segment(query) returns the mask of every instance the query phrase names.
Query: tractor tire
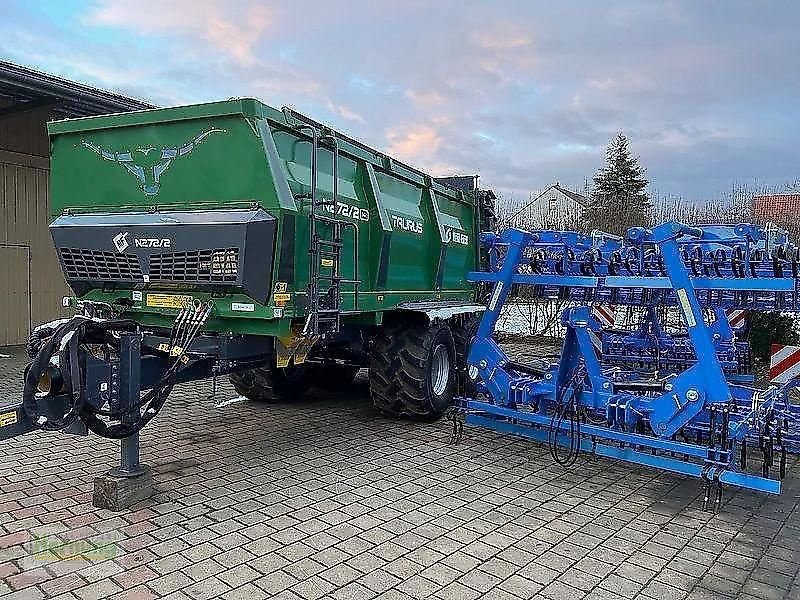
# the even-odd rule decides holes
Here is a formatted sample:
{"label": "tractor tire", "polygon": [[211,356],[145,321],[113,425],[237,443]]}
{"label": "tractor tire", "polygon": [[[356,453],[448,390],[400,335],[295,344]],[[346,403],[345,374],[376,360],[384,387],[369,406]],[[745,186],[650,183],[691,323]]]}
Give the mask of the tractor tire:
{"label": "tractor tire", "polygon": [[337,391],[348,388],[352,385],[359,368],[354,366],[330,364],[320,365],[315,367],[316,384],[323,389],[331,391]]}
{"label": "tractor tire", "polygon": [[437,322],[429,325],[421,320],[382,330],[374,341],[370,357],[370,391],[375,408],[384,414],[422,420],[434,420],[441,416],[449,406],[453,396],[456,378],[456,353],[452,332],[447,324]]}
{"label": "tractor tire", "polygon": [[229,378],[236,392],[253,402],[266,403],[293,402],[301,400],[311,386],[315,373],[315,368],[311,365],[302,364],[283,368],[269,365],[237,373],[231,374]]}

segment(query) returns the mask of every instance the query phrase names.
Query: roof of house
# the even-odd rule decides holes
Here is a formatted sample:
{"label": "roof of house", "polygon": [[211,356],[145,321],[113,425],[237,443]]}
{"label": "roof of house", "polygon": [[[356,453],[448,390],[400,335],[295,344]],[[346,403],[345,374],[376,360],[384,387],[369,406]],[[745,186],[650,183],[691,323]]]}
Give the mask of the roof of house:
{"label": "roof of house", "polygon": [[559,185],[561,184],[557,182],[547,187],[543,193],[543,194],[548,191],[552,189],[556,190],[577,203],[584,207],[586,207],[589,203],[589,199],[581,194],[566,189]]}
{"label": "roof of house", "polygon": [[800,193],[774,193],[757,195],[753,197],[754,201],[779,200],[796,199],[800,199]]}
{"label": "roof of house", "polygon": [[800,193],[775,193],[758,195],[753,197],[753,208],[756,213],[762,216],[772,216],[792,214],[796,213],[798,204],[800,204]]}
{"label": "roof of house", "polygon": [[548,186],[537,195],[520,208],[515,211],[511,216],[504,219],[504,222],[510,222],[519,215],[523,213],[545,197],[549,191],[555,190],[570,199],[577,203],[584,208],[588,206],[590,202],[589,199],[579,193],[568,190],[562,187],[558,181]]}
{"label": "roof of house", "polygon": [[59,77],[6,61],[0,61],[0,98],[11,100],[13,104],[0,109],[0,115],[20,112],[48,106],[53,116],[70,117],[83,116],[155,108],[155,104]]}

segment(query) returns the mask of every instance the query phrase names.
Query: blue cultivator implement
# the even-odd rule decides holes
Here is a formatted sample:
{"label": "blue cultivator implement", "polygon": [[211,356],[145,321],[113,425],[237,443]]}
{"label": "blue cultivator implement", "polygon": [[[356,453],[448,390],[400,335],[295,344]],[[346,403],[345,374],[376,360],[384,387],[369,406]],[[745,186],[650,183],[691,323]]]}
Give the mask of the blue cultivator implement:
{"label": "blue cultivator implement", "polygon": [[[621,330],[606,324],[609,312],[596,305],[592,314],[602,327],[602,344],[601,359],[604,364],[617,365],[629,368],[647,368],[662,372],[676,372],[687,369],[697,361],[691,338],[684,333],[678,334],[668,332],[654,307],[650,306],[644,310],[638,327],[634,330]],[[752,383],[750,346],[748,342],[737,340],[728,317],[729,309],[716,308],[711,311],[706,310],[704,314],[711,317],[707,320],[718,360],[729,381]],[[738,314],[745,311],[732,311]]]}
{"label": "blue cultivator implement", "polygon": [[[754,389],[749,371],[749,347],[737,338],[728,316],[735,310],[800,312],[798,280],[800,249],[789,242],[785,232],[749,225],[692,227],[672,222],[651,229],[631,228],[624,238],[601,233],[586,235],[571,232],[506,230],[500,234],[482,233],[482,242],[489,251],[489,271],[469,274],[470,281],[487,283],[491,296],[468,356],[469,377],[474,381],[472,397],[458,399],[453,416],[455,426],[463,416],[464,422],[547,442],[554,459],[564,465],[572,465],[582,451],[697,477],[707,482],[705,500],[720,502],[723,484],[778,494],[785,474],[787,453],[800,449],[797,424],[800,408],[789,400],[797,380],[764,389]],[[568,302],[561,320],[567,331],[560,358],[555,364],[528,365],[512,361],[491,337],[502,308],[517,286],[531,286],[526,296]],[[641,327],[635,331],[604,330],[592,307],[613,306],[642,307]],[[658,307],[670,307],[681,316],[684,332],[667,333],[657,317]]]}

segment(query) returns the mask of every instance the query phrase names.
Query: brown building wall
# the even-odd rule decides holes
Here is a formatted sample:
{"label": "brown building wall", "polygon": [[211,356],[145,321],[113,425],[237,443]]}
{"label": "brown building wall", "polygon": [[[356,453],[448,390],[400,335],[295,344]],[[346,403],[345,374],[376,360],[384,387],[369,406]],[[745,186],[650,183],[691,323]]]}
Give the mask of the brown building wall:
{"label": "brown building wall", "polygon": [[29,332],[29,326],[61,316],[60,298],[69,292],[58,264],[49,233],[49,149],[45,126],[49,113],[46,108],[0,118],[0,346],[26,343]]}

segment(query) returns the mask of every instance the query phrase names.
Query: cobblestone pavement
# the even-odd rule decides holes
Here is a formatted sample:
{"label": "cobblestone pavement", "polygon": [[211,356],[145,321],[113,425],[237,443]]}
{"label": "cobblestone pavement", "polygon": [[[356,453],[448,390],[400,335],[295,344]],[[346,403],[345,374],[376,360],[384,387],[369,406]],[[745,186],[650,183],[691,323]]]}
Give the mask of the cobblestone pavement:
{"label": "cobblestone pavement", "polygon": [[[295,405],[262,405],[229,401],[235,396],[227,384],[210,400],[208,384],[178,388],[163,413],[143,433],[143,458],[155,469],[158,494],[127,512],[113,513],[91,507],[93,477],[114,465],[117,445],[94,437],[80,438],[37,433],[0,444],[0,596],[7,598],[172,598],[394,599],[655,598],[800,598],[798,480],[788,480],[783,496],[776,499],[748,492],[727,493],[723,509],[716,515],[701,510],[696,482],[587,456],[569,471],[555,466],[542,445],[471,429],[459,446],[448,445],[448,424],[414,424],[383,419],[372,413],[363,382],[337,394],[313,392],[311,399]],[[22,358],[0,358],[0,398],[5,401],[18,397]]]}

